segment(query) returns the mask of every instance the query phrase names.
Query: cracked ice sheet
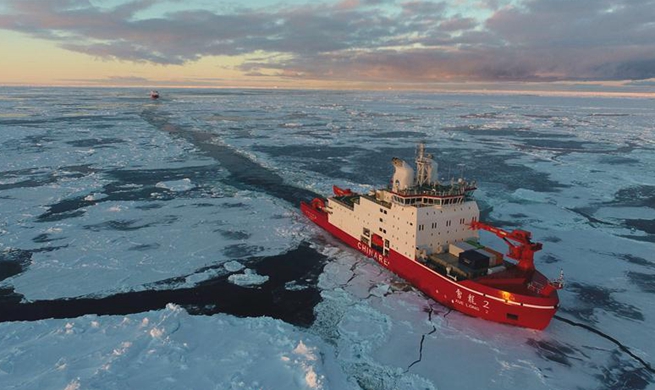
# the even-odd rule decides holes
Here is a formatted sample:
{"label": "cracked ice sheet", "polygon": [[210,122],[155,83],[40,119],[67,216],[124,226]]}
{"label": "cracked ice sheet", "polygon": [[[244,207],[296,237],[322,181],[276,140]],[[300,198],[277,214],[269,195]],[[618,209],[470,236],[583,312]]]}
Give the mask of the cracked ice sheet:
{"label": "cracked ice sheet", "polygon": [[[595,301],[590,324],[602,331],[612,335],[638,351],[650,361],[654,360],[655,342],[651,336],[655,330],[655,311],[652,304],[652,294],[642,291],[639,285],[631,282],[628,276],[631,272],[643,273],[649,269],[625,261],[623,257],[628,256],[652,260],[653,246],[652,242],[634,240],[626,237],[632,235],[644,237],[644,232],[636,232],[621,222],[625,218],[647,218],[654,213],[651,208],[622,207],[618,204],[611,203],[617,190],[637,185],[655,185],[652,177],[643,175],[643,171],[652,171],[655,166],[655,161],[651,152],[649,156],[640,155],[638,169],[633,166],[614,166],[597,162],[599,155],[589,154],[577,154],[560,158],[561,162],[555,165],[539,162],[531,164],[534,168],[547,173],[557,182],[572,185],[555,193],[541,193],[522,189],[499,196],[484,191],[482,195],[493,208],[492,217],[502,221],[511,221],[531,231],[536,241],[544,242],[544,249],[535,256],[537,267],[546,275],[554,278],[562,267],[569,282],[581,284],[584,288],[578,291],[567,288],[560,292],[561,306],[565,316],[569,316],[566,310],[575,314],[581,304],[580,299],[593,299],[593,293],[608,292],[615,301],[614,307],[604,305],[602,301]],[[569,209],[592,207],[589,216],[601,220],[597,222]],[[617,309],[616,305],[634,308],[643,319]],[[482,237],[487,242],[492,242],[496,238],[483,232]],[[502,244],[495,249],[505,250]]]}
{"label": "cracked ice sheet", "polygon": [[[469,388],[502,389],[514,388],[529,389],[558,389],[612,387],[615,383],[602,379],[606,369],[629,373],[641,367],[625,355],[616,355],[616,345],[587,331],[554,320],[545,331],[537,331],[498,324],[474,318],[449,310],[410,288],[389,272],[380,272],[380,267],[371,260],[364,260],[343,247],[328,244],[323,247],[323,253],[332,257],[320,279],[323,300],[316,308],[317,320],[311,329],[336,346],[337,359],[347,375],[354,378],[364,388],[388,389],[403,388]],[[635,353],[648,359],[648,348],[643,341],[629,346]],[[381,286],[389,286],[390,293],[385,296],[370,294]],[[425,335],[421,359],[418,363],[421,338]],[[616,333],[634,342],[623,332]]]}
{"label": "cracked ice sheet", "polygon": [[[411,367],[409,372],[431,380],[438,388],[531,389],[557,389],[588,388],[597,386],[595,377],[602,373],[603,366],[609,365],[611,355],[607,352],[616,349],[614,345],[604,340],[556,321],[544,332],[534,331],[485,322],[454,312],[444,316],[448,311],[437,305],[430,322],[425,311],[416,309],[428,306],[429,302],[408,293],[398,297],[398,303],[378,304],[380,310],[391,318],[391,322],[402,326],[394,326],[379,349],[373,351],[375,356],[380,356],[381,363],[402,365],[406,367],[414,360],[419,358],[419,345],[422,334],[426,335],[423,343],[422,360]],[[533,343],[550,343],[567,352],[557,352],[548,357],[538,356]],[[634,363],[626,358],[623,363],[628,367]],[[397,357],[413,356],[400,362]],[[404,322],[417,325],[408,326]]]}
{"label": "cracked ice sheet", "polygon": [[[447,128],[480,129],[477,136],[489,136],[498,138],[499,145],[507,147],[506,139],[495,137],[509,128],[522,131],[523,137],[547,136],[551,138],[577,136],[584,141],[597,138],[605,142],[620,142],[647,134],[650,128],[648,105],[643,103],[632,105],[614,100],[607,104],[598,100],[533,98],[521,101],[517,98],[496,96],[490,97],[454,95],[401,94],[392,96],[373,93],[334,94],[329,92],[295,99],[291,96],[282,102],[273,97],[267,100],[253,100],[248,102],[249,109],[261,113],[238,121],[220,124],[213,123],[230,144],[244,146],[269,143],[273,144],[305,146],[310,145],[356,145],[362,148],[377,149],[381,146],[398,144],[398,137],[402,138],[404,134],[415,135],[417,139],[436,140],[446,149],[463,141],[469,149],[476,147],[467,133],[443,132]],[[622,117],[617,130],[617,119],[595,115],[616,103],[620,112],[629,112],[630,118]],[[579,127],[571,128],[557,126],[563,120],[571,120]],[[282,126],[289,118],[293,118],[294,126]],[[388,132],[395,132],[396,138],[379,136]],[[629,120],[631,125],[626,132],[622,122]],[[472,113],[494,113],[476,118]],[[237,102],[224,101],[228,109]],[[240,127],[239,131],[228,131],[226,127]],[[186,108],[182,107],[181,113],[187,114]],[[197,120],[208,120],[199,116]],[[589,107],[579,106],[588,103]]]}
{"label": "cracked ice sheet", "polygon": [[[216,131],[230,146],[277,171],[287,173],[286,180],[321,193],[329,193],[331,183],[349,183],[366,189],[364,180],[350,180],[345,174],[362,171],[374,178],[371,183],[387,183],[391,168],[378,175],[346,159],[338,160],[340,176],[338,182],[322,172],[307,171],[294,164],[291,158],[272,156],[256,150],[257,145],[327,145],[355,146],[367,152],[402,144],[410,151],[421,138],[438,144],[437,162],[441,152],[481,151],[488,148],[501,157],[508,156],[512,164],[526,165],[552,175],[556,180],[575,185],[597,195],[597,199],[610,199],[618,180],[626,177],[621,169],[599,174],[590,169],[599,162],[587,154],[569,154],[563,157],[547,149],[525,148],[524,138],[545,137],[561,141],[593,142],[596,138],[605,144],[597,149],[608,150],[607,144],[626,145],[631,140],[644,145],[653,145],[652,106],[639,101],[608,99],[569,99],[522,97],[435,96],[420,94],[302,94],[301,98],[291,93],[249,96],[246,100],[230,95],[198,99],[194,95],[176,100],[166,108],[188,119],[190,114],[198,116],[182,123],[205,122],[208,131]],[[375,270],[375,264],[359,266],[352,281],[349,267],[363,258],[347,250],[354,260],[335,256],[345,270],[328,269],[326,275],[338,273],[341,285],[350,280],[347,287],[325,287],[324,302],[319,308],[323,321],[332,314],[335,322],[317,323],[317,332],[340,346],[348,374],[378,388],[417,388],[427,380],[432,383],[423,388],[441,387],[440,377],[424,371],[440,363],[452,372],[443,375],[450,379],[474,358],[469,349],[488,358],[498,351],[501,363],[490,366],[506,374],[493,380],[520,384],[520,372],[534,379],[537,373],[534,367],[550,370],[564,379],[557,381],[546,378],[555,388],[580,383],[586,388],[596,388],[612,347],[595,337],[586,343],[592,351],[598,346],[605,351],[586,359],[588,366],[577,374],[578,366],[561,366],[536,355],[535,348],[523,346],[530,338],[494,338],[474,327],[502,329],[524,335],[521,330],[501,326],[451,313],[446,319],[460,330],[462,343],[451,342],[449,349],[436,356],[430,352],[432,338],[449,329],[442,329],[425,338],[423,362],[414,365],[408,374],[402,374],[417,357],[420,336],[432,330],[416,293],[394,293],[383,298],[385,306],[375,307],[387,278]],[[567,274],[602,287],[616,282],[600,275],[601,271],[615,272],[615,262],[577,262],[578,257],[588,255],[575,248],[580,237],[572,233],[585,222],[562,207],[585,205],[586,199],[573,192],[561,191],[562,197],[518,190],[515,198],[505,199],[507,183],[501,178],[481,187],[490,194],[484,199],[494,206],[494,217],[511,216],[515,207],[522,207],[530,231],[533,220],[543,228],[535,230],[535,238],[552,236],[560,242],[549,242],[543,253],[551,250],[566,262]],[[643,327],[644,322],[624,320],[600,310],[595,315],[600,324],[621,332],[621,336]],[[577,339],[586,340],[586,332],[565,326],[560,333],[553,333],[558,326],[554,323],[541,335],[557,337],[562,342],[575,344]],[[531,201],[556,201],[550,208],[541,208],[538,215],[530,214]],[[652,160],[652,151],[633,150],[627,158]],[[590,234],[583,239],[587,249],[607,236]],[[385,343],[392,345],[414,347],[414,351],[383,349]],[[556,276],[560,264],[554,263],[543,270],[549,276]],[[565,290],[562,295],[565,304],[572,307],[575,297]],[[624,117],[592,116],[610,111],[629,114]],[[208,119],[217,107],[232,113]],[[511,359],[500,353],[506,349],[516,352],[520,359]],[[471,363],[483,373],[490,373],[481,360]],[[392,354],[390,363],[379,363],[383,351]],[[573,184],[577,175],[599,179]],[[639,292],[640,308],[646,307],[648,295]],[[406,309],[396,301],[406,294]],[[369,321],[376,326],[367,334],[365,324]],[[648,349],[637,353],[651,361]],[[361,348],[364,353],[358,357],[353,348]],[[396,130],[396,137],[380,136]],[[477,383],[471,374],[462,378]],[[594,361],[599,362],[596,371],[590,368]],[[405,379],[413,385],[400,386]],[[533,386],[542,386],[538,377]],[[629,181],[634,182],[635,175],[629,174]],[[449,359],[463,364],[449,364]],[[362,337],[361,346],[355,336]],[[339,340],[341,330],[346,336]]]}
{"label": "cracked ice sheet", "polygon": [[[297,245],[303,225],[285,203],[254,193],[243,191],[227,198],[176,199],[158,203],[158,208],[139,208],[145,202],[106,202],[87,207],[87,212],[72,222],[66,220],[39,224],[33,227],[25,237],[20,231],[14,237],[13,246],[24,247],[35,246],[28,241],[37,233],[46,233],[60,249],[32,254],[32,262],[26,271],[4,281],[29,300],[61,298],[87,295],[102,296],[122,291],[139,290],[145,285],[175,277],[193,274],[203,267],[241,258],[274,255]],[[214,274],[204,272],[188,280],[198,282]]]}
{"label": "cracked ice sheet", "polygon": [[[333,261],[327,264],[319,280],[323,301],[316,306],[317,319],[311,329],[336,347],[337,360],[346,374],[357,382],[362,388],[387,389],[437,389],[432,377],[404,372],[409,360],[413,358],[413,354],[407,356],[404,349],[394,350],[390,359],[377,354],[381,347],[391,341],[396,327],[407,327],[414,330],[414,324],[410,324],[408,319],[397,322],[384,310],[380,310],[376,303],[387,302],[391,295],[378,294],[379,291],[391,291],[380,287],[392,285],[390,275],[384,272],[375,264],[352,253],[347,249],[327,244],[323,248],[323,253],[332,257]],[[399,345],[405,345],[411,341],[407,338],[398,341]],[[392,299],[390,304],[394,305],[397,301]]]}
{"label": "cracked ice sheet", "polygon": [[254,318],[239,318],[222,314],[210,316],[192,316],[177,306],[170,304],[163,310],[125,316],[100,316],[90,315],[73,319],[36,321],[27,326],[21,322],[0,324],[0,388],[69,389],[101,388],[106,389],[262,389],[353,389],[335,360],[333,348],[318,337],[278,320],[266,317]]}
{"label": "cracked ice sheet", "polygon": [[[60,114],[51,113],[47,119],[36,115],[26,120],[24,124],[2,124],[4,131],[0,132],[0,144],[3,152],[0,158],[4,171],[12,171],[37,168],[49,169],[68,166],[89,165],[101,170],[124,168],[148,167],[152,168],[164,166],[169,167],[183,165],[195,148],[182,140],[172,139],[165,134],[154,132],[137,117],[126,114],[119,122],[115,119],[103,119],[103,115],[98,115],[94,122],[69,122],[59,123],[54,120],[68,118],[65,112]],[[46,125],[39,124],[44,120],[53,120]]]}
{"label": "cracked ice sheet", "polygon": [[[348,173],[362,171],[384,184],[392,169],[378,179],[371,166],[358,164],[357,155],[402,144],[411,149],[420,138],[437,143],[436,160],[440,162],[440,154],[488,150],[506,165],[530,168],[524,174],[541,173],[556,187],[530,188],[506,189],[516,185],[500,174],[496,178],[478,177],[469,169],[466,174],[479,180],[481,189],[476,196],[494,208],[491,215],[495,220],[513,222],[533,232],[536,241],[545,241],[545,249],[537,255],[538,268],[553,279],[563,267],[569,281],[580,283],[579,292],[567,288],[560,293],[564,317],[591,304],[591,315],[586,322],[618,338],[646,360],[653,361],[653,322],[652,297],[630,282],[625,272],[644,271],[642,266],[619,259],[623,254],[647,260],[652,258],[652,244],[619,237],[630,233],[630,227],[590,225],[585,217],[569,209],[612,201],[617,190],[636,185],[655,185],[646,173],[655,170],[653,147],[655,139],[652,129],[653,110],[634,100],[499,98],[510,102],[488,104],[487,98],[474,97],[418,98],[403,100],[398,96],[391,97],[387,106],[377,107],[379,96],[372,95],[356,101],[333,106],[291,101],[291,105],[279,106],[281,116],[296,108],[304,115],[331,118],[323,128],[313,123],[315,119],[296,119],[294,126],[283,126],[281,131],[270,131],[276,121],[264,122],[272,126],[253,126],[248,130],[250,137],[224,130],[225,141],[305,187],[328,194],[332,183],[360,190],[368,188],[360,181],[349,179]],[[496,379],[498,386],[508,382],[522,387],[521,376],[530,372],[538,388],[577,386],[596,387],[596,378],[604,376],[602,367],[592,367],[594,359],[608,364],[610,353],[591,358],[579,379],[560,366],[555,371],[567,380],[558,383],[539,374],[543,361],[534,355],[534,348],[521,346],[521,361],[500,357],[502,364],[495,367],[505,375]],[[380,281],[369,284],[357,277],[351,279],[350,267],[360,260],[353,260],[338,271],[328,266],[339,287],[323,292],[326,302],[345,300],[343,312],[349,313],[348,305],[357,306],[358,299],[376,300],[368,291]],[[582,331],[554,322],[542,335],[575,345]],[[305,169],[303,163],[316,157],[301,153],[307,146],[325,156],[324,166],[340,165],[334,179],[327,173]],[[441,109],[414,116],[417,121],[398,124],[395,120],[411,115],[418,102]],[[610,307],[582,301],[597,292],[610,294]],[[644,321],[628,317],[611,305],[634,307],[644,316]],[[476,344],[484,356],[493,356],[492,350],[504,350],[493,342]],[[595,217],[617,216],[616,205],[602,205]],[[648,218],[652,210],[633,210],[623,218]],[[615,348],[593,335],[585,348],[600,344],[609,351]],[[408,139],[385,138],[379,135],[395,129]],[[275,155],[276,149],[259,145],[296,145]],[[366,355],[374,361],[389,354]],[[422,332],[413,331],[416,346]],[[358,341],[354,338],[342,342],[345,346]],[[407,367],[405,360],[390,367]],[[465,363],[469,353],[457,355]],[[348,320],[348,331],[358,321]],[[486,242],[493,242],[496,237],[484,236]],[[382,332],[379,337],[388,341],[392,339]],[[563,328],[555,336],[550,329]],[[333,160],[342,153],[349,158]],[[481,112],[493,115],[470,116]],[[498,327],[483,321],[483,326]],[[347,289],[340,286],[350,280]],[[334,148],[331,156],[325,149]],[[505,338],[504,343],[517,343]],[[457,371],[462,367],[447,366]],[[628,357],[625,365],[633,364]]]}

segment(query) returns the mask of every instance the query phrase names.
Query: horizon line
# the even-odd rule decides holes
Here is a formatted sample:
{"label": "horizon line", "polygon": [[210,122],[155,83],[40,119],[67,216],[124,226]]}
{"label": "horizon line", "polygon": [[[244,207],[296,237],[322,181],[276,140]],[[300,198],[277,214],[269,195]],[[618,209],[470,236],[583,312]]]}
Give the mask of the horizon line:
{"label": "horizon line", "polygon": [[540,89],[516,89],[488,88],[468,89],[464,88],[456,89],[432,88],[425,86],[421,88],[402,86],[359,87],[355,86],[344,87],[291,86],[253,86],[243,85],[235,86],[225,85],[221,86],[211,85],[166,85],[162,86],[139,84],[135,85],[105,84],[92,85],[86,84],[75,85],[65,84],[10,84],[0,83],[0,88],[73,88],[90,89],[95,88],[118,89],[143,89],[147,90],[188,89],[239,89],[262,90],[335,91],[374,92],[415,92],[449,94],[498,95],[527,95],[544,96],[626,98],[655,99],[655,92],[605,91],[580,91],[561,89],[546,90]]}

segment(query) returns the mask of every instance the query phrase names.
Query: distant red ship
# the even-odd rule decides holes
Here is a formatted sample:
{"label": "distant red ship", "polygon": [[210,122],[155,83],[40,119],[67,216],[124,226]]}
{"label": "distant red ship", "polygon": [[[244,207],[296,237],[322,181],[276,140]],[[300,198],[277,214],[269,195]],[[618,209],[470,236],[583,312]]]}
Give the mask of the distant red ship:
{"label": "distant red ship", "polygon": [[154,90],[150,92],[150,95],[151,99],[158,99],[160,96],[158,91]]}
{"label": "distant red ship", "polygon": [[[309,204],[302,201],[301,210],[312,221],[330,233],[406,280],[437,302],[466,314],[492,321],[530,328],[543,329],[548,326],[558,307],[559,301],[557,291],[563,284],[563,276],[552,282],[534,268],[533,254],[542,249],[542,243],[531,242],[531,233],[523,230],[506,231],[479,221],[479,208],[472,195],[477,188],[475,183],[461,179],[443,183],[438,180],[436,165],[429,154],[425,154],[424,144],[417,146],[416,171],[404,161],[396,158],[391,159],[396,170],[389,187],[360,194],[333,186],[334,195],[326,199],[316,198]],[[486,230],[502,238],[509,247],[506,258],[500,253],[478,242],[478,230]]]}

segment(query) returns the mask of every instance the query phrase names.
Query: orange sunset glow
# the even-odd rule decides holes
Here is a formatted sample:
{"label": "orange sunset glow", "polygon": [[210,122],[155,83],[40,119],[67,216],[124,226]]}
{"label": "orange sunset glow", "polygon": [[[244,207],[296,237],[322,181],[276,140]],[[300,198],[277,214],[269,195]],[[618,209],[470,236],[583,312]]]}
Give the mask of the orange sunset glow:
{"label": "orange sunset glow", "polygon": [[[199,0],[181,4],[167,1],[5,0],[0,1],[0,49],[4,55],[0,65],[0,85],[214,87],[373,89],[417,89],[482,92],[492,90],[519,93],[532,90],[548,93],[589,94],[618,94],[628,96],[651,96],[655,85],[654,28],[649,19],[640,16],[646,4],[626,2],[620,6],[604,2],[553,5],[545,0],[516,1],[466,0],[455,2],[410,1],[386,2],[352,0],[332,2],[301,2],[249,1],[240,6],[214,5]],[[622,26],[610,33],[603,25]]]}

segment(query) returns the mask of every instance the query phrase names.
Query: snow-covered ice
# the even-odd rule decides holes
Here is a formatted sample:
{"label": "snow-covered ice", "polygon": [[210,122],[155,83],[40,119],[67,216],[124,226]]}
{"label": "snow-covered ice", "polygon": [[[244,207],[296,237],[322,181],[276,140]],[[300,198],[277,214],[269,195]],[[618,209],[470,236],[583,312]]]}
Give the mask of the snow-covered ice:
{"label": "snow-covered ice", "polygon": [[228,261],[223,264],[223,267],[229,272],[236,272],[241,271],[244,267],[244,265],[237,261]]}
{"label": "snow-covered ice", "polygon": [[250,269],[245,269],[243,273],[233,274],[228,277],[228,280],[232,283],[236,285],[247,287],[260,285],[268,281],[269,277],[264,275],[259,275],[254,271]]}
{"label": "snow-covered ice", "polygon": [[156,188],[163,188],[168,189],[171,191],[177,192],[186,191],[195,188],[195,186],[188,177],[180,180],[165,182],[160,182],[156,184]]}
{"label": "snow-covered ice", "polygon": [[[505,389],[654,389],[654,373],[611,341],[581,327],[557,320],[541,332],[494,324],[449,311],[307,222],[297,211],[297,198],[312,193],[329,194],[333,184],[363,192],[389,182],[391,156],[412,160],[416,141],[426,141],[443,177],[463,175],[478,180],[477,197],[488,220],[503,227],[528,229],[545,248],[535,256],[539,270],[554,279],[563,268],[567,281],[558,315],[613,337],[647,364],[655,363],[654,254],[655,184],[655,114],[650,100],[630,99],[374,92],[220,91],[170,90],[162,102],[139,101],[139,91],[39,89],[39,101],[24,101],[25,90],[2,88],[0,112],[20,112],[20,116],[0,116],[0,198],[4,204],[0,219],[0,283],[29,300],[111,295],[123,291],[171,287],[165,281],[176,279],[175,288],[190,287],[224,274],[251,292],[266,286],[265,275],[256,274],[247,259],[277,255],[308,241],[329,259],[319,279],[322,301],[315,306],[316,322],[306,330],[267,318],[235,318],[227,315],[191,316],[175,306],[159,311],[119,317],[90,315],[78,318],[0,324],[0,388],[228,388],[433,389],[474,388]],[[308,288],[305,279],[283,285],[289,292]],[[481,236],[500,251],[506,248],[485,233]]]}
{"label": "snow-covered ice", "polygon": [[[31,240],[39,233],[47,237],[46,245],[53,243],[60,249],[34,253],[28,271],[7,280],[17,292],[32,300],[87,295],[102,295],[118,291],[139,290],[140,286],[177,276],[188,275],[203,267],[254,255],[263,256],[276,254],[297,244],[299,238],[292,233],[302,228],[299,222],[288,221],[277,216],[287,212],[277,201],[249,193],[239,193],[233,198],[209,198],[201,200],[179,199],[164,202],[140,201],[105,202],[86,207],[85,214],[77,217],[75,223],[60,221],[34,223],[26,222],[6,227],[2,248],[31,248],[36,245]],[[260,229],[251,229],[256,224]]]}
{"label": "snow-covered ice", "polygon": [[266,317],[243,319],[221,314],[212,316],[191,316],[175,305],[169,305],[166,309],[127,316],[100,316],[90,315],[73,319],[49,320],[26,323],[21,322],[0,324],[0,387],[4,389],[64,389],[68,388],[141,389],[343,389],[352,388],[336,360],[331,346],[319,338],[283,322]]}

